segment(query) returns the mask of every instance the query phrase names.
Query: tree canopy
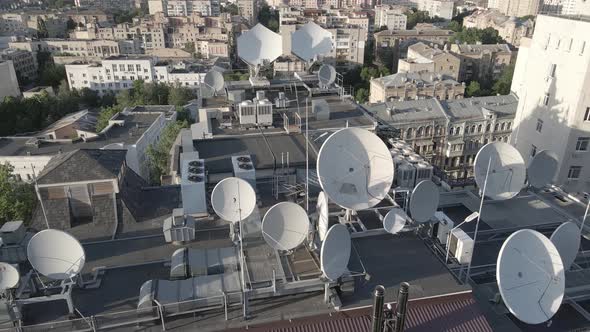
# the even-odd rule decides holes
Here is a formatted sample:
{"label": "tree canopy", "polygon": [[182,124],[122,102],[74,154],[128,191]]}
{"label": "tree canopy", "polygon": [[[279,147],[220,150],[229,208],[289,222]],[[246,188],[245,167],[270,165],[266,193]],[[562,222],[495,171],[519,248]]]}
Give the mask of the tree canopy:
{"label": "tree canopy", "polygon": [[188,128],[189,125],[187,121],[176,121],[176,122],[167,126],[163,131],[157,144],[153,144],[148,147],[147,153],[150,169],[151,182],[154,184],[160,184],[160,179],[162,175],[168,173],[168,164],[170,159],[169,152],[177,136],[183,128]]}
{"label": "tree canopy", "polygon": [[429,23],[444,22],[445,20],[436,16],[432,17],[429,16],[427,11],[420,11],[413,8],[405,13],[407,17],[407,24],[406,29],[412,29],[419,23]]}
{"label": "tree canopy", "polygon": [[260,9],[257,17],[259,22],[269,29],[277,33],[279,29],[279,15],[277,11],[271,9],[268,5],[264,4]]}
{"label": "tree canopy", "polygon": [[228,3],[227,5],[223,6],[221,6],[221,12],[226,12],[231,14],[232,15],[239,15],[239,9],[237,5],[232,3]]}
{"label": "tree canopy", "polygon": [[475,44],[479,42],[483,44],[489,44],[506,43],[499,35],[498,31],[493,28],[489,27],[484,29],[470,28],[464,29],[464,28],[456,32],[450,39],[451,43],[460,43]]}
{"label": "tree canopy", "polygon": [[28,224],[31,219],[33,211],[36,205],[36,199],[33,185],[17,180],[12,174],[14,167],[9,164],[0,164],[0,223],[3,224],[8,221],[17,220],[22,220]]}

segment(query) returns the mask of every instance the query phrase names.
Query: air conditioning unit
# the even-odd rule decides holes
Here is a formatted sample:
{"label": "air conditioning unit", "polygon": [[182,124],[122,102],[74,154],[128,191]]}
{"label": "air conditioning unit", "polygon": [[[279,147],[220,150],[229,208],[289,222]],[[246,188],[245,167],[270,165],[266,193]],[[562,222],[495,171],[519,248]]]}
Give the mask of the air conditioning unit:
{"label": "air conditioning unit", "polygon": [[462,230],[458,228],[452,231],[450,237],[449,250],[450,254],[454,256],[460,264],[466,264],[471,262],[474,245],[473,239],[472,239]]}
{"label": "air conditioning unit", "polygon": [[257,120],[256,120],[259,125],[268,126],[272,125],[273,119],[273,104],[267,99],[257,100],[256,107],[256,112]]}
{"label": "air conditioning unit", "polygon": [[241,102],[238,106],[239,115],[239,119],[240,125],[245,125],[256,124],[256,105],[251,102],[252,101],[246,100]]}
{"label": "air conditioning unit", "polygon": [[242,179],[246,181],[254,188],[256,188],[256,174],[254,165],[253,160],[251,155],[241,155],[237,156],[231,156],[234,176]]}
{"label": "air conditioning unit", "polygon": [[26,230],[23,221],[10,221],[5,223],[0,230],[0,235],[3,245],[13,245],[20,244],[23,240],[26,234]]}
{"label": "air conditioning unit", "polygon": [[435,217],[438,221],[438,226],[436,236],[441,244],[446,245],[447,243],[448,236],[450,232],[454,226],[454,222],[449,218],[441,211],[435,212]]}
{"label": "air conditioning unit", "polygon": [[195,239],[195,220],[191,216],[185,215],[183,209],[179,208],[180,209],[174,209],[171,217],[166,219],[163,224],[163,232],[165,237],[165,241],[169,243],[184,243],[192,241]]}
{"label": "air conditioning unit", "polygon": [[190,215],[203,214],[207,215],[206,186],[206,181],[205,164],[203,159],[198,159],[198,152],[181,153],[181,191],[184,214]]}

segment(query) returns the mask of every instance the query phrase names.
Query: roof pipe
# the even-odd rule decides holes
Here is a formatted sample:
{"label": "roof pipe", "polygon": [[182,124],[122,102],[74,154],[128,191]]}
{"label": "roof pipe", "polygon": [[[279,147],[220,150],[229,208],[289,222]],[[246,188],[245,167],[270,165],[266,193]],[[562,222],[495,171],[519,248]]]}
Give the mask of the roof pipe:
{"label": "roof pipe", "polygon": [[395,332],[402,332],[404,329],[406,319],[407,311],[407,306],[409,291],[410,284],[406,282],[402,282],[399,289],[396,309],[396,313],[394,329]]}
{"label": "roof pipe", "polygon": [[383,311],[385,288],[381,284],[375,287],[373,298],[373,306],[372,325],[371,332],[383,332],[383,325],[384,319],[383,321],[384,309]]}

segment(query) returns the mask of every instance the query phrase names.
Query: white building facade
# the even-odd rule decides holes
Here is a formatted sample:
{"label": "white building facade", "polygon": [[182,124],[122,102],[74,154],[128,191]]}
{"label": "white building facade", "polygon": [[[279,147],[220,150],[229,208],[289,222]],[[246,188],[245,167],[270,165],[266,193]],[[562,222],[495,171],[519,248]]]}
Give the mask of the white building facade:
{"label": "white building facade", "polygon": [[382,6],[375,9],[375,26],[378,28],[382,26],[386,26],[390,30],[406,30],[407,20],[407,16],[402,13],[399,13],[399,10],[391,9],[387,6]]}
{"label": "white building facade", "polygon": [[446,0],[415,0],[418,6],[418,10],[424,11],[428,12],[429,16],[432,17],[438,16],[438,17],[450,20],[454,15],[454,2]]}
{"label": "white building facade", "polygon": [[1,80],[0,85],[0,101],[4,100],[4,98],[10,96],[15,97],[20,96],[20,91],[17,78],[15,69],[12,61],[8,60],[0,61],[0,76]]}
{"label": "white building facade", "polygon": [[515,120],[515,124],[511,139],[512,144],[516,146],[528,163],[537,152],[543,150],[550,150],[558,154],[559,170],[554,180],[556,184],[563,185],[569,192],[590,192],[590,94],[590,34],[590,22],[543,15],[538,15],[533,38],[521,44],[516,64],[511,90],[518,95],[520,100]]}

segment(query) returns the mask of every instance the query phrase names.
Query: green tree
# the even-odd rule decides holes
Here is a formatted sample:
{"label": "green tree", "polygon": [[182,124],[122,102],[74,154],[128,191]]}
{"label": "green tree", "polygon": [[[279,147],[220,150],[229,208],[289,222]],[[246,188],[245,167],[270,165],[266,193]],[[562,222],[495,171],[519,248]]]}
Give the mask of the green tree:
{"label": "green tree", "polygon": [[48,38],[49,35],[48,32],[45,21],[39,16],[37,18],[37,38]]}
{"label": "green tree", "polygon": [[514,65],[510,65],[505,67],[497,81],[493,84],[492,89],[493,94],[497,94],[506,95],[510,93],[511,84],[514,72]]}
{"label": "green tree", "polygon": [[225,6],[221,6],[221,12],[226,12],[231,14],[232,15],[239,15],[239,9],[237,5],[235,4],[229,3]]}
{"label": "green tree", "polygon": [[278,32],[279,24],[278,25],[279,20],[279,16],[277,11],[272,10],[268,5],[264,4],[259,11],[257,18],[260,23],[269,29],[275,32]]}
{"label": "green tree", "polygon": [[98,116],[96,127],[96,131],[97,133],[101,131],[108,126],[108,122],[114,115],[122,110],[119,106],[114,106],[112,107],[106,107],[102,108]]}
{"label": "green tree", "polygon": [[187,42],[182,49],[187,52],[194,54],[196,51],[194,42]]}
{"label": "green tree", "polygon": [[448,29],[453,31],[456,32],[460,32],[462,29],[462,25],[458,21],[454,21],[454,20],[450,22],[448,26]]}
{"label": "green tree", "polygon": [[74,30],[78,26],[74,20],[71,17],[67,20],[66,25],[67,29],[70,30]]}
{"label": "green tree", "polygon": [[81,89],[79,93],[80,97],[80,102],[89,107],[95,107],[99,105],[101,99],[96,91],[90,89],[86,87],[82,89]]}
{"label": "green tree", "polygon": [[0,223],[4,223],[8,221],[17,220],[22,220],[28,224],[31,219],[33,211],[36,205],[36,199],[33,185],[18,181],[13,175],[14,167],[9,164],[0,164]]}
{"label": "green tree", "polygon": [[161,176],[168,173],[169,153],[176,138],[183,128],[188,128],[188,121],[176,121],[176,122],[167,126],[162,132],[159,142],[155,145],[150,145],[147,150],[148,162],[149,162],[151,182],[154,184],[159,184]]}
{"label": "green tree", "polygon": [[51,86],[56,88],[60,85],[61,81],[66,78],[66,73],[65,66],[61,65],[57,65],[51,64],[52,65],[47,65],[42,69],[41,74],[39,81],[40,85]]}
{"label": "green tree", "polygon": [[474,97],[481,96],[482,94],[480,83],[476,81],[471,81],[467,87],[465,93],[468,97]]}
{"label": "green tree", "polygon": [[356,90],[355,96],[358,103],[364,103],[368,100],[369,94],[368,90],[365,88],[360,88]]}
{"label": "green tree", "polygon": [[191,100],[195,98],[195,95],[193,91],[185,87],[174,87],[170,89],[168,97],[168,104],[178,106],[182,106],[187,104]]}
{"label": "green tree", "polygon": [[412,29],[419,23],[429,23],[444,22],[445,20],[436,16],[431,18],[426,11],[420,11],[413,8],[405,13],[407,17],[407,24],[406,29]]}
{"label": "green tree", "polygon": [[459,42],[460,43],[475,44],[479,42],[483,44],[492,44],[503,43],[505,42],[499,35],[498,31],[490,27],[484,29],[471,28],[463,29],[453,35],[450,39],[451,43]]}

